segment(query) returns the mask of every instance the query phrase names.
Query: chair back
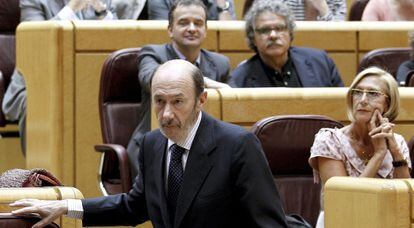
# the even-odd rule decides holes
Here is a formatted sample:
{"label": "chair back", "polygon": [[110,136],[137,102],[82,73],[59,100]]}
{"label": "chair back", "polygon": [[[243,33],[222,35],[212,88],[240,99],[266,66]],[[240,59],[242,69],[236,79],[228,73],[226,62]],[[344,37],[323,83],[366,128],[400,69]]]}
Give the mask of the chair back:
{"label": "chair back", "polygon": [[408,72],[406,77],[405,86],[408,87],[414,87],[414,70],[412,70]]}
{"label": "chair back", "polygon": [[[13,227],[26,228],[30,228],[35,224],[41,220],[41,218],[37,216],[25,217],[20,217],[9,214],[0,214],[0,228],[9,228]],[[59,227],[56,223],[52,222],[51,224],[45,226],[45,228],[59,228]]]}
{"label": "chair back", "polygon": [[[10,82],[10,79],[15,67],[15,32],[16,28],[20,21],[20,15],[19,0],[0,0],[0,72],[3,74],[0,74],[0,104],[1,104],[6,90]],[[5,115],[0,107],[0,127],[4,127],[6,124]]]}
{"label": "chair back", "polygon": [[370,0],[355,0],[351,5],[349,15],[349,21],[361,21],[363,13],[364,10],[369,1]]}
{"label": "chair back", "polygon": [[[117,144],[126,148],[131,137],[140,120],[139,115],[141,107],[141,90],[138,78],[138,55],[141,48],[130,48],[117,51],[108,56],[103,65],[101,74],[99,98],[99,109],[103,142],[107,144]],[[119,162],[116,154],[112,152],[104,154],[101,173],[101,180],[108,193],[113,194],[122,192],[122,182],[120,176]]]}
{"label": "chair back", "polygon": [[253,4],[255,0],[245,0],[243,7],[243,11],[242,13],[243,19],[244,17]]}
{"label": "chair back", "polygon": [[303,216],[311,225],[315,226],[320,209],[320,184],[314,184],[313,177],[313,172],[308,162],[310,154],[310,149],[313,144],[315,134],[322,128],[340,128],[344,126],[339,122],[324,116],[314,115],[288,115],[286,116],[274,116],[258,121],[252,128],[252,130],[260,140],[279,191],[283,204],[286,213],[294,213]]}
{"label": "chair back", "polygon": [[377,66],[389,72],[392,76],[396,77],[398,68],[402,63],[410,59],[411,48],[386,48],[376,49],[371,51],[364,55],[360,63],[358,69],[358,73],[365,69],[372,66]]}

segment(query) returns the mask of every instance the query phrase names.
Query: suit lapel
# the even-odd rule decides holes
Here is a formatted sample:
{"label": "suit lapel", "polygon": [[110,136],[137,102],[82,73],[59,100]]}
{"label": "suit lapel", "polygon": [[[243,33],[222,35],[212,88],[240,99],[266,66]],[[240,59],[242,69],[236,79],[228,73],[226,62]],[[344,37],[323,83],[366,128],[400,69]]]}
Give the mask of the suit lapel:
{"label": "suit lapel", "polygon": [[251,87],[263,87],[263,85],[273,86],[271,85],[273,85],[271,81],[269,79],[260,61],[261,61],[259,55],[257,54],[254,58],[253,64],[251,69],[252,73],[250,78],[250,82],[246,84],[251,85]]}
{"label": "suit lapel", "polygon": [[215,149],[216,145],[214,137],[213,122],[212,118],[205,113],[203,113],[203,117],[190,150],[190,151],[185,170],[183,179],[182,190],[179,195],[178,200],[174,227],[179,227],[192,202],[198,193],[204,181],[212,167],[212,163],[208,153],[212,152]]}
{"label": "suit lapel", "polygon": [[165,226],[165,227],[169,227],[171,223],[170,221],[166,197],[165,186],[165,155],[166,151],[167,139],[160,133],[159,132],[160,136],[157,139],[155,144],[154,147],[154,164],[155,164],[153,168],[154,175],[157,181],[157,184],[156,184],[159,188],[160,196],[159,194],[161,212]]}
{"label": "suit lapel", "polygon": [[68,0],[55,0],[51,1],[47,1],[45,2],[50,4],[49,10],[50,9],[52,17],[57,15],[62,8],[64,8],[64,6],[70,1]]}
{"label": "suit lapel", "polygon": [[318,87],[318,81],[315,79],[317,78],[313,67],[310,61],[304,56],[299,53],[298,54],[296,48],[291,48],[290,53],[291,58],[293,62],[299,78],[303,87]]}
{"label": "suit lapel", "polygon": [[200,61],[200,67],[199,67],[204,76],[214,80],[219,81],[219,78],[216,77],[219,75],[218,70],[212,59],[209,58],[206,53],[202,50],[201,49],[200,56],[201,54]]}

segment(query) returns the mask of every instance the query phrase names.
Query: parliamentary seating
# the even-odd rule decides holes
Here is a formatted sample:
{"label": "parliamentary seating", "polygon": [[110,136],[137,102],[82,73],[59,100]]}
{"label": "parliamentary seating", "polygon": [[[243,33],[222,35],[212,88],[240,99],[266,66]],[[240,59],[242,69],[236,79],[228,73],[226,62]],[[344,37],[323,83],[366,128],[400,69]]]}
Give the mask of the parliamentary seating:
{"label": "parliamentary seating", "polygon": [[396,78],[397,71],[399,66],[404,62],[410,59],[410,55],[412,51],[411,48],[406,48],[385,48],[377,49],[373,50],[366,54],[365,54],[360,63],[358,68],[358,72],[359,72],[371,66],[376,66],[381,68],[387,71]]}
{"label": "parliamentary seating", "polygon": [[[2,103],[3,97],[6,90],[10,81],[11,76],[15,67],[15,63],[16,59],[15,54],[15,32],[16,28],[20,21],[20,15],[19,0],[0,0],[0,73],[0,104]],[[0,106],[0,127],[4,127],[7,122]]]}
{"label": "parliamentary seating", "polygon": [[326,182],[325,187],[324,205],[325,213],[325,227],[345,228],[360,227],[368,228],[387,227],[391,227],[408,228],[413,227],[414,209],[412,202],[414,194],[414,181],[411,179],[391,179],[369,178],[347,177],[332,177]]}
{"label": "parliamentary seating", "polygon": [[101,189],[104,195],[128,192],[131,188],[131,177],[129,160],[125,149],[135,128],[140,122],[139,115],[141,107],[141,91],[138,79],[138,60],[139,48],[132,48],[128,49],[123,49],[113,53],[106,59],[103,66],[100,83],[99,102],[99,109],[101,124],[103,144],[94,146],[98,152],[103,152],[100,170],[99,171],[101,184],[100,182]]}
{"label": "parliamentary seating", "polygon": [[[112,21],[108,22],[92,21],[46,21],[42,22],[25,22],[20,24],[17,30],[17,66],[26,77],[27,93],[30,100],[27,105],[27,132],[28,138],[26,160],[27,168],[44,167],[51,171],[66,184],[79,188],[86,197],[98,196],[102,194],[97,184],[96,171],[99,165],[100,154],[90,152],[94,145],[103,143],[99,117],[98,101],[101,70],[105,59],[113,52],[120,49],[169,42],[166,21]],[[249,128],[256,122],[268,116],[290,114],[311,114],[326,115],[347,124],[344,88],[307,88],[294,90],[288,89],[260,89],[209,90],[209,97],[206,111],[217,118]],[[360,57],[371,50],[386,47],[401,47],[407,45],[407,31],[414,30],[414,24],[401,22],[366,23],[358,22],[346,23],[298,22],[294,45],[324,49],[335,61],[345,84],[349,86],[355,76]],[[234,21],[223,23],[208,21],[208,35],[203,47],[223,54],[229,57],[233,67],[253,54],[246,45],[244,35],[244,21]],[[407,137],[411,137],[410,128],[412,124],[413,108],[412,93],[408,90],[401,91],[403,110],[397,122],[397,130]]]}
{"label": "parliamentary seating", "polygon": [[405,86],[410,87],[414,87],[414,70],[413,70],[409,72],[408,72],[406,77]]}
{"label": "parliamentary seating", "polygon": [[[35,218],[19,219],[4,213],[10,213],[14,208],[10,207],[9,204],[15,201],[22,199],[27,199],[29,198],[43,200],[53,200],[76,199],[82,199],[83,197],[82,193],[78,189],[71,187],[30,187],[28,188],[0,188],[0,227],[32,227],[28,225],[32,223],[39,218]],[[81,221],[63,216],[54,221],[56,224],[63,228],[78,228],[82,227]],[[27,226],[18,226],[20,225],[24,225],[27,224]],[[57,227],[55,226],[48,226],[51,227]]]}
{"label": "parliamentary seating", "polygon": [[343,127],[342,123],[324,116],[316,115],[284,115],[270,117],[260,120],[252,127],[252,131],[256,134],[261,143],[279,191],[285,213],[289,214],[292,213],[301,215],[313,226],[315,226],[320,209],[320,192],[321,186],[314,183],[312,168],[308,165],[308,159],[310,155],[310,149],[313,143],[315,134],[322,128],[339,128]]}

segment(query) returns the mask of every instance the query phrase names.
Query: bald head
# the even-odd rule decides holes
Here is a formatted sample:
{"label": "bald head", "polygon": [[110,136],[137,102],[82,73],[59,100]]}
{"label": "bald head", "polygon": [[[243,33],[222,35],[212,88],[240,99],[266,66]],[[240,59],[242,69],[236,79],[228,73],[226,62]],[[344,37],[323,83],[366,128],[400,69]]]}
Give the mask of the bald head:
{"label": "bald head", "polygon": [[179,82],[177,86],[183,86],[187,88],[193,88],[195,93],[195,97],[198,97],[204,90],[204,79],[202,74],[200,70],[195,66],[189,62],[184,60],[180,60],[171,60],[166,62],[158,67],[154,73],[152,80],[151,86],[156,86],[160,83],[173,85],[174,83]]}
{"label": "bald head", "polygon": [[207,93],[203,91],[203,77],[199,69],[187,61],[181,60],[173,60],[167,62],[159,67],[155,72],[152,78],[151,92],[152,94],[152,102],[159,124],[161,132],[168,138],[177,143],[184,142],[188,134],[195,122],[207,98]]}

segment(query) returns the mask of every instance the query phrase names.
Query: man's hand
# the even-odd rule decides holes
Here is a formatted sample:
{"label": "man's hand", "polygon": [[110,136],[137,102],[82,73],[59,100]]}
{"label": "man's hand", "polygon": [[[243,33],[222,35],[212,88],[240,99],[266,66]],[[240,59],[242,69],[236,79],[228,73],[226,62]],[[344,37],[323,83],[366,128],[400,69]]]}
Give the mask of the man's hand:
{"label": "man's hand", "polygon": [[67,200],[57,200],[51,201],[32,199],[22,199],[10,204],[11,207],[23,207],[23,208],[12,211],[12,214],[18,216],[25,216],[35,214],[39,214],[42,220],[35,224],[32,228],[39,228],[44,227],[52,222],[56,219],[65,214],[67,214],[68,209]]}
{"label": "man's hand", "polygon": [[69,7],[75,12],[79,11],[87,7],[88,5],[89,0],[70,0],[68,4],[66,5]]}
{"label": "man's hand", "polygon": [[92,6],[92,7],[95,11],[100,12],[106,10],[107,8],[106,4],[105,4],[100,0],[89,0],[89,5]]}
{"label": "man's hand", "polygon": [[329,8],[326,0],[306,0],[306,3],[310,6],[317,10],[319,16],[323,16],[327,14],[329,12]]}

